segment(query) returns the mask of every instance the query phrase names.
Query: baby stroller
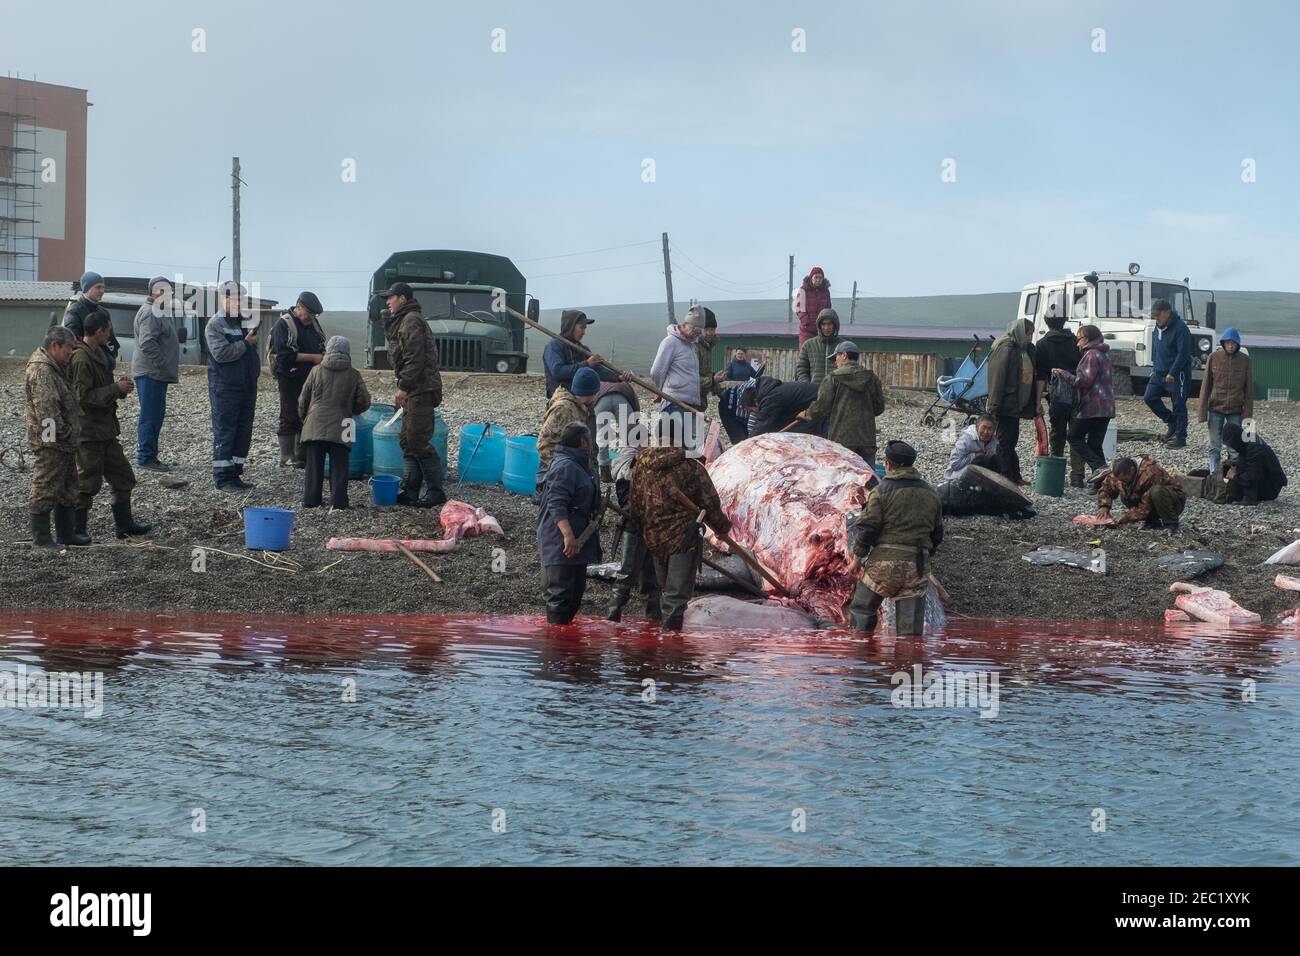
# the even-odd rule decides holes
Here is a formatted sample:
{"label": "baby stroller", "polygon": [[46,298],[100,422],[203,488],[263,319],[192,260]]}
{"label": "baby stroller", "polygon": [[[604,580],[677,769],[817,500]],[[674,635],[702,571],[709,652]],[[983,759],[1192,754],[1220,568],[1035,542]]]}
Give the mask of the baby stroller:
{"label": "baby stroller", "polygon": [[[978,335],[973,335],[974,345],[952,376],[939,376],[937,380],[937,398],[924,413],[921,420],[924,425],[933,426],[939,423],[950,410],[967,416],[967,424],[973,423],[978,416],[984,413],[988,392],[987,347],[981,343]],[[988,345],[992,344],[994,338],[990,337]]]}

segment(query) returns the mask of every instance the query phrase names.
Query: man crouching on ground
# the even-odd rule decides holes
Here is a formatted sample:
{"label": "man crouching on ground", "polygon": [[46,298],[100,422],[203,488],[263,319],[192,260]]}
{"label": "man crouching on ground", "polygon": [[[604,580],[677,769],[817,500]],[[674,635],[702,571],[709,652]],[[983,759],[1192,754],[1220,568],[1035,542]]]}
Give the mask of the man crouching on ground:
{"label": "man crouching on ground", "polygon": [[703,462],[698,457],[689,457],[682,446],[667,446],[674,434],[681,436],[672,416],[661,415],[657,424],[659,446],[645,449],[638,453],[629,493],[629,508],[632,518],[641,527],[645,546],[654,559],[657,579],[661,589],[660,604],[661,626],[668,630],[680,630],[687,604],[693,595],[702,549],[698,510],[678,500],[674,492],[679,492],[705,513],[705,523],[717,533],[727,534],[732,524],[722,511],[718,495]]}
{"label": "man crouching on ground", "polygon": [[895,598],[897,634],[918,635],[923,632],[925,596],[929,588],[929,560],[942,541],[944,533],[940,497],[913,466],[918,452],[903,441],[890,441],[885,448],[886,477],[870,495],[855,524],[857,534],[850,574],[862,573],[849,609],[852,629],[869,634],[875,630],[879,607],[885,598]]}
{"label": "man crouching on ground", "polygon": [[1113,501],[1119,500],[1127,507],[1125,513],[1113,520],[1116,525],[1142,521],[1147,528],[1178,529],[1180,516],[1186,506],[1186,497],[1181,484],[1153,459],[1143,456],[1138,463],[1128,457],[1116,459],[1110,472],[1102,481],[1098,490],[1098,517],[1109,518]]}

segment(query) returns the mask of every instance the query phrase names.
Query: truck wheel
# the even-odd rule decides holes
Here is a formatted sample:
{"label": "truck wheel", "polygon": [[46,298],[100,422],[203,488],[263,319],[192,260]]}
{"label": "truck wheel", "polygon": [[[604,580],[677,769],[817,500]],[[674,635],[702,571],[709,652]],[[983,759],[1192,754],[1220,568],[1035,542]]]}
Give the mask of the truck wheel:
{"label": "truck wheel", "polygon": [[1140,384],[1144,387],[1145,383],[1137,383],[1133,379],[1129,369],[1121,367],[1112,367],[1112,383],[1115,397],[1131,397],[1135,395],[1135,387]]}

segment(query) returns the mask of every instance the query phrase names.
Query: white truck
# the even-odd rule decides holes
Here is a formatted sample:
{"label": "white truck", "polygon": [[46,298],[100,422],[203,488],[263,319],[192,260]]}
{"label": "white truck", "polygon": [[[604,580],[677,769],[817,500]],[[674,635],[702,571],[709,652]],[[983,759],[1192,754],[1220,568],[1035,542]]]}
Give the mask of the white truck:
{"label": "white truck", "polygon": [[1051,315],[1066,315],[1066,328],[1076,330],[1087,323],[1099,326],[1111,350],[1116,395],[1141,394],[1151,373],[1156,325],[1150,314],[1153,301],[1167,300],[1188,325],[1191,333],[1192,396],[1198,395],[1204,367],[1217,344],[1216,309],[1212,291],[1196,290],[1210,295],[1205,305],[1205,328],[1197,320],[1187,278],[1180,281],[1143,276],[1137,263],[1130,263],[1127,273],[1103,272],[1076,273],[1023,286],[1019,301],[1019,315],[1034,322],[1034,343],[1049,331],[1045,319]]}

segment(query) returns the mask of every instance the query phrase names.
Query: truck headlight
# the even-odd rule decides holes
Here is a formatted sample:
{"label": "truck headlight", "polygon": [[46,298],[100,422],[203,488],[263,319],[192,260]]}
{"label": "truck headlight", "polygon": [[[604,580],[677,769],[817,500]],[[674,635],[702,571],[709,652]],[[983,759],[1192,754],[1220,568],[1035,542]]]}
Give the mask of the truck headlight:
{"label": "truck headlight", "polygon": [[1209,353],[1212,348],[1212,339],[1205,337],[1198,337],[1198,347],[1201,353]]}
{"label": "truck headlight", "polygon": [[509,371],[510,367],[510,363],[506,360],[502,359],[496,363],[496,369],[498,373],[505,373]]}

